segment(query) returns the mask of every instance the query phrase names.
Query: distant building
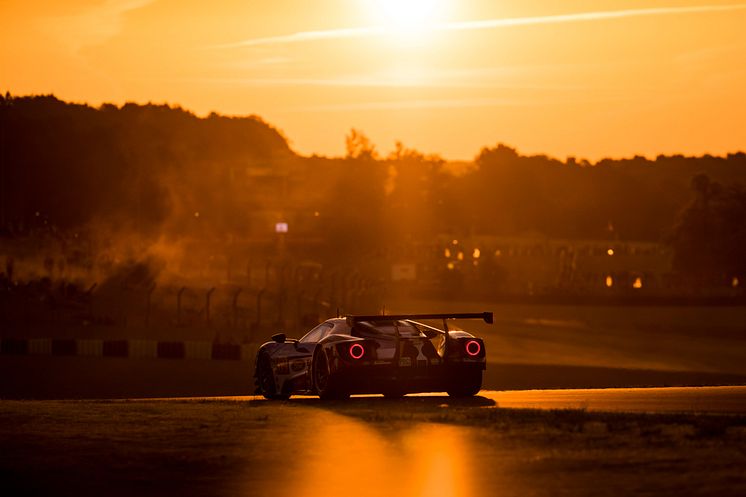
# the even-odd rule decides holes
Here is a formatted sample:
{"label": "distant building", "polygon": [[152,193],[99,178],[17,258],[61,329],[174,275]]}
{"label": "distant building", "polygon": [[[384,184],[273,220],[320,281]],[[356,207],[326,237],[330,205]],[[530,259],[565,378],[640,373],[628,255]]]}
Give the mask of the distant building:
{"label": "distant building", "polygon": [[555,293],[592,294],[624,293],[628,292],[665,294],[681,290],[672,271],[672,251],[666,246],[658,243],[610,240],[584,240],[554,239],[538,236],[519,237],[475,236],[457,239],[451,236],[441,235],[431,242],[408,248],[398,255],[395,248],[390,255],[393,267],[398,267],[403,260],[411,259],[411,251],[419,253],[416,270],[417,281],[424,284],[436,285],[445,281],[484,288],[487,291],[523,295]]}

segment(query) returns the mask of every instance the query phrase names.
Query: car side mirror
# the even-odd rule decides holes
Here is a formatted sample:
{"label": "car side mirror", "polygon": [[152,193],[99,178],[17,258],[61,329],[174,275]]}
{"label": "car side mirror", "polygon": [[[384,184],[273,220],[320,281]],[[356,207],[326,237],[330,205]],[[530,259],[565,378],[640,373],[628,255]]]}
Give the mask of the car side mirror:
{"label": "car side mirror", "polygon": [[283,333],[279,333],[271,336],[272,340],[278,343],[284,343],[286,339],[286,335]]}

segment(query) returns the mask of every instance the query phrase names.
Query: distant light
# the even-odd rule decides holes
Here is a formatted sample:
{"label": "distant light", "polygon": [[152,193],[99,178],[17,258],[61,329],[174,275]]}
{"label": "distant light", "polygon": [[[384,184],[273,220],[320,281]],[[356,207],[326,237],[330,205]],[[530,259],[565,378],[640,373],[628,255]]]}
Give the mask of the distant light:
{"label": "distant light", "polygon": [[733,288],[735,288],[739,286],[740,282],[738,278],[738,277],[733,276],[731,284]]}
{"label": "distant light", "polygon": [[472,260],[473,266],[477,267],[479,265],[479,261],[478,260],[474,260],[473,262]]}
{"label": "distant light", "polygon": [[453,270],[455,267],[454,263],[452,262],[448,262],[447,265],[448,270]]}
{"label": "distant light", "polygon": [[643,285],[641,277],[637,277],[634,281],[632,286],[634,287],[632,288],[638,289],[642,288]]}
{"label": "distant light", "polygon": [[481,252],[479,248],[475,248],[473,251],[473,255],[472,253],[473,258],[477,259],[481,256]]}
{"label": "distant light", "polygon": [[40,212],[38,211],[36,211],[35,214],[36,217],[39,217],[40,216]]}
{"label": "distant light", "polygon": [[194,217],[197,218],[201,217],[200,216],[200,213],[197,211],[194,212]]}
{"label": "distant light", "polygon": [[314,211],[314,217],[318,217],[320,216],[320,212],[318,211]]}
{"label": "distant light", "polygon": [[275,226],[275,232],[278,233],[287,233],[288,231],[288,223],[286,222],[277,222]]}
{"label": "distant light", "polygon": [[614,250],[611,248],[610,247],[607,251],[607,253],[609,256],[613,256],[614,254]]}
{"label": "distant light", "polygon": [[453,246],[458,245],[458,243],[459,243],[457,239],[453,239],[452,242],[452,244],[455,245]]}
{"label": "distant light", "polygon": [[500,257],[502,253],[499,249],[495,251],[495,255],[496,257]]}
{"label": "distant light", "polygon": [[463,261],[464,259],[464,253],[460,251],[459,251],[457,255],[457,259],[460,261]]}
{"label": "distant light", "polygon": [[614,284],[613,279],[611,275],[607,275],[605,281],[606,287],[611,288],[613,285]]}
{"label": "distant light", "polygon": [[450,258],[451,256],[451,252],[449,248],[445,248],[444,252],[444,256],[447,258]]}

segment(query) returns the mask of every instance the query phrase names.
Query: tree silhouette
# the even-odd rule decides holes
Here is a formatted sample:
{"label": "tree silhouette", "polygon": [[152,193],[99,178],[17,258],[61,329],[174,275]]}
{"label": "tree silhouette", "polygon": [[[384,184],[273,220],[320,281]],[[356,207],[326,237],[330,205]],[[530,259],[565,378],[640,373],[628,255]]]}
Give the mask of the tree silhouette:
{"label": "tree silhouette", "polygon": [[674,264],[675,269],[696,279],[701,283],[727,281],[735,277],[743,282],[746,275],[746,260],[743,256],[746,246],[746,191],[739,185],[724,187],[713,181],[705,174],[698,174],[692,178],[691,185],[696,196],[682,212],[670,238],[670,242],[675,251]]}
{"label": "tree silhouette", "polygon": [[743,246],[742,190],[734,184],[746,184],[746,154],[741,152],[721,157],[659,156],[655,158],[603,159],[593,163],[573,157],[563,161],[543,155],[524,155],[504,144],[483,148],[474,161],[456,168],[439,157],[408,148],[399,141],[390,156],[381,159],[369,137],[355,128],[345,137],[346,157],[302,157],[292,151],[282,134],[257,117],[226,117],[214,113],[203,119],[180,108],[153,104],[102,105],[98,108],[62,102],[52,96],[21,97],[4,94],[0,124],[3,131],[2,176],[3,237],[49,225],[61,232],[96,231],[100,225],[152,237],[163,236],[215,240],[261,237],[270,232],[279,213],[292,217],[292,232],[320,241],[307,256],[333,260],[339,256],[365,258],[364,254],[384,252],[397,244],[429,243],[439,235],[543,236],[566,239],[609,239],[659,241],[670,231],[678,271],[721,277],[743,274],[738,261]]}
{"label": "tree silhouette", "polygon": [[375,147],[367,136],[359,130],[352,128],[347,136],[345,140],[346,144],[346,158],[350,159],[373,160],[379,158]]}

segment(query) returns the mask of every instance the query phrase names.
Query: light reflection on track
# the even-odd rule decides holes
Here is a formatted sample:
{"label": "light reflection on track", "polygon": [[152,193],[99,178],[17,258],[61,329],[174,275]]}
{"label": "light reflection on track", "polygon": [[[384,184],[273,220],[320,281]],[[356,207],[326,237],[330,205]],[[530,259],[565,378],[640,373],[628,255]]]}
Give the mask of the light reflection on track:
{"label": "light reflection on track", "polygon": [[[295,411],[303,419],[304,431],[309,435],[296,448],[292,462],[276,461],[297,477],[284,480],[293,483],[289,492],[278,491],[267,481],[252,480],[253,488],[260,487],[267,496],[291,495],[318,497],[398,495],[407,496],[470,496],[489,487],[491,495],[522,495],[533,492],[545,494],[520,476],[526,463],[542,465],[556,457],[550,450],[533,451],[514,445],[503,447],[506,439],[494,436],[496,432],[473,426],[407,420],[406,414],[423,409],[443,408],[443,412],[509,408],[548,409],[619,412],[742,414],[746,411],[746,387],[703,387],[699,388],[675,388],[517,391],[511,392],[482,391],[476,399],[454,400],[443,394],[412,395],[397,402],[375,396],[352,397],[349,401],[328,404],[312,397],[296,397],[287,402],[270,402],[258,397],[234,398],[249,401],[254,405],[276,406],[281,410]],[[580,431],[598,429],[598,425],[581,423]],[[688,428],[674,424],[673,432],[689,433]],[[602,481],[604,476],[593,474],[586,478]],[[389,417],[397,420],[389,423],[377,421]],[[376,413],[381,409],[387,412],[379,417]],[[606,424],[601,423],[601,430],[607,430]],[[266,446],[270,441],[258,441]],[[335,475],[330,478],[318,475]]]}
{"label": "light reflection on track", "polygon": [[[322,493],[325,497],[350,496],[381,496],[384,489],[388,492],[415,497],[473,495],[470,486],[475,468],[470,456],[474,436],[467,428],[455,426],[419,423],[390,432],[383,432],[365,423],[342,416],[329,414],[311,436],[302,452],[301,461],[297,474],[308,475],[311,480],[300,478],[286,495],[317,497]],[[317,475],[330,475],[320,479]]]}

